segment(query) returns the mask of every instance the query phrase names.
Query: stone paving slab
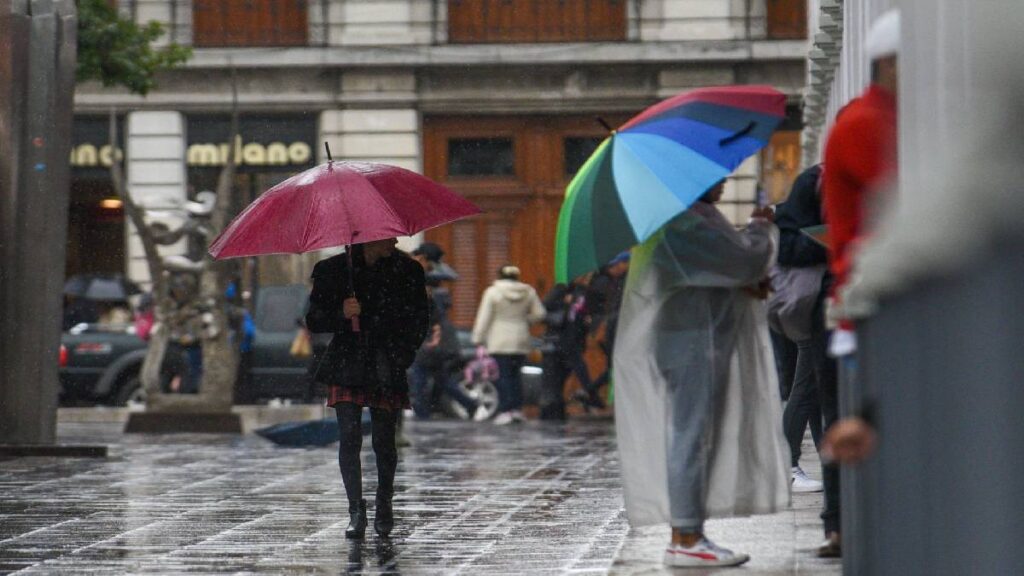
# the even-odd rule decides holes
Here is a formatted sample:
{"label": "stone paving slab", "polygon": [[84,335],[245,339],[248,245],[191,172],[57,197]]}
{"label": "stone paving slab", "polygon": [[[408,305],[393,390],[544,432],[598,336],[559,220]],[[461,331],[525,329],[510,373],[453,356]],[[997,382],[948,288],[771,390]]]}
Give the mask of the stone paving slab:
{"label": "stone paving slab", "polygon": [[[117,422],[80,420],[60,423],[60,441],[109,444],[108,459],[22,458],[0,461],[0,573],[39,574],[220,574],[663,574],[660,559],[668,529],[630,530],[624,518],[612,422],[608,420],[573,421],[562,426],[534,422],[512,427],[454,421],[410,422],[406,430],[414,445],[402,451],[395,501],[398,524],[391,540],[381,541],[369,529],[366,541],[345,541],[346,504],[337,466],[336,446],[308,449],[279,448],[253,435],[123,435]],[[838,563],[813,560],[809,550],[820,540],[820,495],[796,496],[793,510],[773,516],[712,521],[707,525],[711,536],[754,555],[752,563],[735,574],[839,574]],[[376,481],[369,438],[364,444],[364,491],[371,495]]]}

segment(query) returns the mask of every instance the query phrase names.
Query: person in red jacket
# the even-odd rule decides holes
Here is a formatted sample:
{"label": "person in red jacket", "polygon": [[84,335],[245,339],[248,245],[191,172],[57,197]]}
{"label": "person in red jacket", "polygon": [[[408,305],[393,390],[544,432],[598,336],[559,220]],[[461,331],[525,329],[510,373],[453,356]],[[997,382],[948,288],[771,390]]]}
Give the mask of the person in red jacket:
{"label": "person in red jacket", "polygon": [[[834,278],[831,291],[834,301],[841,297],[841,290],[848,281],[858,245],[866,235],[866,215],[879,190],[897,177],[897,103],[900,12],[894,9],[885,13],[874,22],[865,40],[865,48],[871,63],[871,83],[863,94],[849,103],[838,115],[826,144],[822,180],[824,213],[829,235],[829,265]],[[860,416],[837,420],[838,394],[836,379],[827,379],[820,385],[822,411],[826,433],[822,448],[823,457],[849,463],[864,457],[874,443],[874,431]],[[841,555],[839,512],[839,490],[838,471],[833,464],[823,468],[826,506],[823,516],[827,538],[817,551],[819,556],[832,557]],[[841,319],[832,336],[830,351],[834,356],[848,356],[856,350],[856,339],[851,322]]]}
{"label": "person in red jacket", "polygon": [[825,147],[823,182],[824,207],[831,249],[830,266],[835,279],[833,294],[837,294],[847,281],[857,244],[865,234],[865,212],[877,191],[895,178],[897,166],[897,144],[898,12],[892,11],[884,15],[872,31],[883,25],[894,30],[882,32],[894,34],[894,39],[872,45],[869,33],[872,82],[863,94],[849,103],[838,115]]}

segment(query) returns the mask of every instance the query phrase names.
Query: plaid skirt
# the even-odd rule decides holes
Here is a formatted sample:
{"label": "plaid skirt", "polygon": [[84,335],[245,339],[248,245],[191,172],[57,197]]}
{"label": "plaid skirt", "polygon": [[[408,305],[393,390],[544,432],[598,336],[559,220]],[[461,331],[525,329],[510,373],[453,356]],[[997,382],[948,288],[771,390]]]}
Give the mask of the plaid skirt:
{"label": "plaid skirt", "polygon": [[407,391],[397,391],[389,389],[376,387],[372,388],[360,388],[336,386],[331,386],[328,390],[327,405],[332,407],[337,403],[347,402],[366,407],[393,411],[411,408],[410,398]]}

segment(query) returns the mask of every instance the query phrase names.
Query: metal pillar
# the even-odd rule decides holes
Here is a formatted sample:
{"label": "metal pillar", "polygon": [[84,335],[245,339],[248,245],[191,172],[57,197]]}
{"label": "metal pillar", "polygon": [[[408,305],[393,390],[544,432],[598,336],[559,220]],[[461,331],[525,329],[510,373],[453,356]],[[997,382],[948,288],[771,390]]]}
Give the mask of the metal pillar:
{"label": "metal pillar", "polygon": [[69,193],[69,159],[74,86],[77,19],[73,0],[0,0],[0,224],[0,384],[0,444],[54,444],[58,387],[57,361],[59,349]]}

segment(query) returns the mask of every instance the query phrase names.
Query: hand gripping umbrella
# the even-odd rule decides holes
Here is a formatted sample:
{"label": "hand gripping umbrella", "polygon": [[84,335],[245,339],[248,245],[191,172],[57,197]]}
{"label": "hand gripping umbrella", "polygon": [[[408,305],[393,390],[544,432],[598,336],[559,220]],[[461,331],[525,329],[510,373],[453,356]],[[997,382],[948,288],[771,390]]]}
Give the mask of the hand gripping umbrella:
{"label": "hand gripping umbrella", "polygon": [[691,206],[713,185],[735,170],[741,162],[764,146],[785,114],[785,95],[768,86],[732,86],[697,89],[671,98],[651,107],[627,122],[605,139],[568,185],[560,213],[556,238],[556,281],[565,282],[602,265],[624,250],[647,239],[671,219]]}
{"label": "hand gripping umbrella", "polygon": [[239,214],[211,244],[209,252],[216,259],[284,253],[298,254],[329,248],[409,235],[480,213],[480,209],[451,190],[419,174],[399,167],[369,162],[330,161],[293,176],[265,192]]}

